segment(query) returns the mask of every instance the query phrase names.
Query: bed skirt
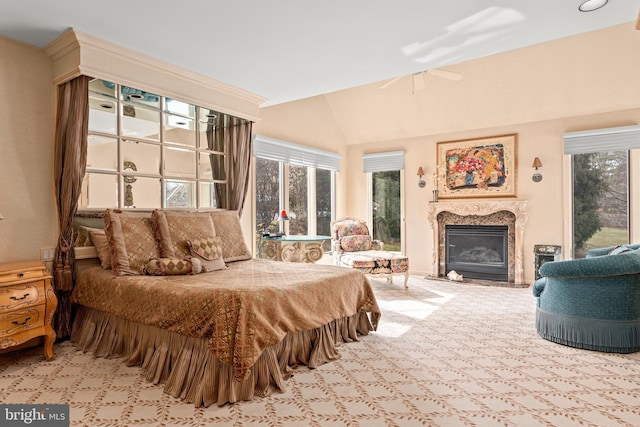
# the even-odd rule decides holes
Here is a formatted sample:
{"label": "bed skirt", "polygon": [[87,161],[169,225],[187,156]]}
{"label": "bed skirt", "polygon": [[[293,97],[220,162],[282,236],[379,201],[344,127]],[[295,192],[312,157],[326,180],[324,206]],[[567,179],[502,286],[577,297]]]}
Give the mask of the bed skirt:
{"label": "bed skirt", "polygon": [[337,319],[316,329],[288,333],[281,342],[265,349],[246,378],[241,381],[235,380],[232,367],[217,360],[207,347],[206,340],[185,336],[159,328],[122,319],[78,304],[71,336],[72,342],[83,351],[91,352],[94,356],[107,358],[122,357],[128,366],[141,366],[146,380],[158,384],[164,384],[164,392],[198,407],[214,404],[221,406],[228,403],[268,396],[275,390],[283,392],[285,388],[285,380],[292,375],[291,367],[302,364],[314,368],[340,357],[336,347],[345,342],[357,341],[359,335],[366,335],[374,329],[367,313],[358,313],[352,316]]}
{"label": "bed skirt", "polygon": [[539,335],[543,338],[553,342],[573,347],[603,352],[620,353],[630,353],[640,351],[640,320],[612,320],[576,317],[545,311],[538,307],[536,311],[536,327]]}

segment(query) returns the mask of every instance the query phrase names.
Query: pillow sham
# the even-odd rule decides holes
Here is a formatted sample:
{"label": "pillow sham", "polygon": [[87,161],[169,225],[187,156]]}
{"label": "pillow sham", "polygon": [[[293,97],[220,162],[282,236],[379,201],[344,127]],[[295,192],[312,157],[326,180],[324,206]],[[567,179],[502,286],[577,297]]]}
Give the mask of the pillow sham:
{"label": "pillow sham", "polygon": [[229,262],[252,259],[252,255],[245,242],[239,218],[238,212],[234,210],[217,210],[209,212],[213,220],[214,227],[216,236],[221,237],[222,247],[222,256],[225,262]]}
{"label": "pillow sham", "polygon": [[83,226],[79,226],[77,230],[76,238],[74,243],[74,247],[81,247],[92,246],[92,243],[91,238],[89,234],[88,227]]}
{"label": "pillow sham", "polygon": [[155,226],[149,213],[132,212],[122,211],[118,209],[106,209],[104,216],[105,232],[111,253],[111,265],[113,272],[117,275],[138,275],[143,274],[143,270],[150,259],[160,257],[155,236]]}
{"label": "pillow sham", "polygon": [[91,241],[96,249],[100,263],[103,269],[111,269],[111,250],[107,238],[105,231],[101,229],[88,228],[88,232],[90,236]]}
{"label": "pillow sham", "polygon": [[190,239],[202,239],[211,238],[216,235],[212,218],[207,212],[176,212],[157,209],[152,212],[152,216],[156,226],[156,237],[160,244],[160,253],[161,257],[170,258],[183,258],[189,255],[190,251],[187,242]]}
{"label": "pillow sham", "polygon": [[202,265],[199,259],[195,258],[187,257],[182,259],[178,258],[154,258],[148,261],[144,269],[145,274],[159,276],[179,275],[196,274],[202,272]]}
{"label": "pillow sham", "polygon": [[211,238],[188,240],[188,244],[190,249],[191,257],[199,259],[202,263],[203,271],[208,272],[220,270],[226,268],[226,265],[222,256],[222,245],[220,237],[216,236]]}

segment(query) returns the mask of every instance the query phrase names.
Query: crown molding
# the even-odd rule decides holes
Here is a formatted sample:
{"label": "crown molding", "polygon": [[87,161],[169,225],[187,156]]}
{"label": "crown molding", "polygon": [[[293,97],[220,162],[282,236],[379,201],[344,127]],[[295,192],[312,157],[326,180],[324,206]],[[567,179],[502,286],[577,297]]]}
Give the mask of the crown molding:
{"label": "crown molding", "polygon": [[80,75],[85,75],[127,85],[151,92],[253,121],[260,121],[259,107],[266,98],[178,66],[73,29],[70,29],[45,47],[45,52],[52,58],[54,73],[53,83],[61,84]]}

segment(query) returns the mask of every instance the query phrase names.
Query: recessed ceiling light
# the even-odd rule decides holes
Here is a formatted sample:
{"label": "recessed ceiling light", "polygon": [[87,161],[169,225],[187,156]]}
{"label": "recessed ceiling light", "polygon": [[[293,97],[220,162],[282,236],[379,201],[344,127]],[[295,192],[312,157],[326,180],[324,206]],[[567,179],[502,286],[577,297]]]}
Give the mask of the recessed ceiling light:
{"label": "recessed ceiling light", "polygon": [[[135,94],[129,94],[130,98],[137,99],[141,99],[144,97],[140,94],[139,94],[133,93]],[[605,2],[606,4],[606,1]]]}
{"label": "recessed ceiling light", "polygon": [[586,0],[579,6],[579,10],[582,12],[588,12],[596,10],[606,5],[608,1],[609,0]]}
{"label": "recessed ceiling light", "polygon": [[207,113],[207,117],[210,118],[215,119],[217,117],[216,114],[209,113],[208,115]]}
{"label": "recessed ceiling light", "polygon": [[104,108],[105,109],[113,109],[113,105],[112,104],[108,104],[104,103],[99,105],[101,106],[100,107]]}
{"label": "recessed ceiling light", "polygon": [[185,121],[177,121],[176,124],[177,125],[183,126],[187,124]]}

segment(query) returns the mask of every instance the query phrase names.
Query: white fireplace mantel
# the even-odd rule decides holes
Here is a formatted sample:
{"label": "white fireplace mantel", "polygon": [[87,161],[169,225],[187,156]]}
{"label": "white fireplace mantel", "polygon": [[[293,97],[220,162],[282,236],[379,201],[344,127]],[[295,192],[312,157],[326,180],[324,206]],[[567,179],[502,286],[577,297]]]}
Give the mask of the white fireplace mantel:
{"label": "white fireplace mantel", "polygon": [[515,214],[515,247],[514,284],[519,285],[524,284],[524,273],[523,262],[524,254],[523,247],[524,225],[527,220],[526,207],[527,201],[517,200],[512,201],[496,200],[489,201],[485,200],[478,201],[467,200],[463,201],[441,201],[429,203],[428,218],[431,223],[433,231],[433,265],[432,274],[437,277],[440,263],[439,254],[439,231],[438,214],[442,212],[448,212],[460,216],[484,216],[503,211],[507,211]]}

